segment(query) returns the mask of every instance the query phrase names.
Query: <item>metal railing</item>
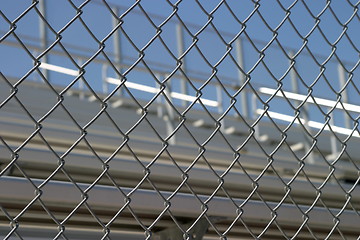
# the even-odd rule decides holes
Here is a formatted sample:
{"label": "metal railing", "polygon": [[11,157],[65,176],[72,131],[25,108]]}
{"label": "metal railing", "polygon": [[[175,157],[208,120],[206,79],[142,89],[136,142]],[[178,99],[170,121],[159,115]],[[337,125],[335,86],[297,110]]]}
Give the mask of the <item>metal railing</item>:
{"label": "metal railing", "polygon": [[0,108],[0,237],[7,239],[262,239],[354,239],[359,237],[360,203],[360,158],[358,121],[360,112],[358,27],[360,22],[358,3],[344,0],[341,5],[334,1],[319,2],[295,1],[288,5],[280,1],[270,3],[263,1],[228,1],[208,2],[192,1],[164,2],[158,5],[148,1],[138,1],[120,6],[107,1],[34,1],[15,6],[13,2],[5,2],[1,7],[0,49],[1,53]]}

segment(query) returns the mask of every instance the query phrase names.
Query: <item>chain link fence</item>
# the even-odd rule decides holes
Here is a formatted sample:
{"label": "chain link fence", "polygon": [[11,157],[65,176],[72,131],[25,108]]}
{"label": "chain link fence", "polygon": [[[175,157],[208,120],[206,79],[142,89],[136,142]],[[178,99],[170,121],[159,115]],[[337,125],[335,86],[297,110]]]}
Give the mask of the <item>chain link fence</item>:
{"label": "chain link fence", "polygon": [[0,33],[1,68],[0,87],[0,236],[4,239],[334,239],[358,239],[360,234],[360,160],[359,101],[360,28],[359,2],[347,0],[340,1],[144,1],[52,1],[48,0],[6,1],[1,2]]}

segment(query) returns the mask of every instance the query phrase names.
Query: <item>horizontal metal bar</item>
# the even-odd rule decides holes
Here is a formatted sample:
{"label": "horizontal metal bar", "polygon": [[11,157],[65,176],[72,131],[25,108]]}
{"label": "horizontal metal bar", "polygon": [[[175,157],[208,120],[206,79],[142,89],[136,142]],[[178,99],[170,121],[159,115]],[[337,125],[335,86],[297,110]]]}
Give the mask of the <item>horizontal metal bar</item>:
{"label": "horizontal metal bar", "polygon": [[277,94],[275,96],[283,98],[292,99],[290,100],[305,101],[305,99],[307,103],[317,104],[323,106],[329,107],[331,108],[335,107],[337,109],[359,113],[360,113],[360,106],[352,104],[346,103],[339,104],[337,101],[330,100],[316,97],[312,98],[305,95],[289,92],[284,91],[282,92],[275,89],[274,89],[262,87],[258,91],[264,94],[272,95]]}
{"label": "horizontal metal bar", "polygon": [[[61,73],[73,76],[78,76],[79,72],[78,71],[63,67],[51,64],[45,63],[41,63],[40,68],[41,68]],[[132,82],[126,81],[124,84],[129,88],[151,93],[155,93],[155,94],[159,92],[159,89],[141,84],[134,83]],[[174,98],[191,102],[198,100],[197,97],[195,97],[188,95],[175,92],[171,92],[170,95]],[[218,102],[217,101],[201,98],[200,97],[201,102],[205,105],[213,107],[217,107],[218,106]],[[108,83],[117,85],[121,83],[121,80],[114,78],[109,77],[105,79]]]}
{"label": "horizontal metal bar", "polygon": [[348,135],[352,134],[353,138],[354,137],[360,138],[360,135],[358,131],[354,131],[351,129],[344,128],[332,125],[326,124],[326,126],[324,126],[325,124],[320,122],[312,121],[305,121],[305,119],[301,118],[295,118],[295,116],[287,115],[275,112],[262,110],[263,109],[257,109],[256,112],[258,114],[262,114],[266,112],[265,116],[268,116],[274,119],[290,122],[294,121],[295,124],[300,124],[299,119],[301,123],[310,127],[317,129],[323,129],[327,131],[330,131],[335,132],[341,134]]}
{"label": "horizontal metal bar", "polygon": [[73,76],[77,76],[79,75],[79,71],[74,70],[67,68],[55,65],[42,62],[40,66],[38,67],[45,69],[61,73]]}
{"label": "horizontal metal bar", "polygon": [[[151,93],[155,93],[155,94],[159,92],[158,88],[151,87],[144,85],[126,81],[124,84],[128,87],[134,89],[142,91]],[[170,95],[174,98],[191,102],[198,100],[197,97],[175,92],[171,92]],[[217,101],[201,98],[200,97],[201,102],[205,105],[215,107],[219,106]],[[109,77],[105,80],[109,83],[117,85],[121,83],[121,80],[114,78]]]}
{"label": "horizontal metal bar", "polygon": [[[74,187],[73,183],[62,182],[58,181],[49,181],[43,188],[43,192],[41,199],[49,205],[73,206],[77,204],[82,200],[81,193]],[[10,203],[23,202],[30,202],[36,195],[34,190],[26,179],[10,177],[2,177],[0,180],[0,201]],[[128,199],[122,195],[117,188],[109,186],[103,186],[95,185],[88,194],[88,203],[94,208],[112,210],[115,212],[123,206]],[[164,210],[166,206],[164,201],[159,196],[157,192],[150,190],[137,189],[134,194],[130,195],[131,201],[130,206],[136,211],[143,213],[153,214]],[[171,200],[171,205],[170,210],[177,216],[197,217],[203,212],[204,204],[199,202],[197,198],[190,194],[177,193]],[[218,216],[233,219],[240,213],[238,207],[232,203],[235,202],[240,205],[245,199],[233,199],[233,201],[225,197],[214,197],[207,205],[206,213],[210,216]],[[304,221],[304,217],[299,211],[298,207],[304,212],[309,210],[309,206],[300,205],[296,206],[289,204],[282,204],[280,208],[276,210],[276,220],[286,226],[300,226]],[[271,212],[263,202],[250,200],[242,210],[243,219],[247,221],[254,222],[262,221],[273,218]],[[329,219],[329,213],[327,209],[318,207],[314,207],[308,214],[313,228],[327,228],[333,225],[332,221],[324,221],[324,219]],[[358,228],[358,224],[360,220],[359,215],[353,211],[345,210],[338,217],[341,223],[342,229],[354,230]],[[162,196],[167,200],[173,193],[161,191]],[[202,202],[208,201],[209,196],[197,195]],[[125,194],[129,194],[133,190],[130,188],[121,188]],[[268,206],[272,209],[276,208],[277,203],[267,202]],[[43,182],[42,180],[32,179],[33,183],[38,186]],[[78,183],[78,185],[81,189],[85,189],[90,185]],[[338,214],[341,209],[328,209],[334,214]]]}
{"label": "horizontal metal bar", "polygon": [[[9,101],[9,107],[2,113],[1,120],[3,125],[2,135],[9,135],[13,139],[17,138],[20,141],[24,133],[31,133],[34,129],[34,122],[30,121],[17,105]],[[75,127],[68,117],[56,111],[46,121],[42,132],[46,132],[55,144],[69,144],[69,139],[77,139],[79,136],[79,129]],[[54,97],[42,84],[33,82],[24,82],[22,100],[29,103],[29,110],[36,118],[40,118],[48,109],[48,102],[41,99],[53,99]],[[96,133],[97,142],[100,149],[111,149],[115,147],[119,144],[119,133],[113,131],[112,127],[108,125],[108,121],[104,121],[99,119],[88,132],[91,135]],[[97,111],[98,107],[97,102],[80,101],[74,96],[67,96],[68,101],[73,103],[67,107],[70,112],[74,112],[78,121],[83,125],[89,120],[87,113]],[[203,111],[193,112],[187,116],[187,122],[191,123],[201,119],[204,121],[204,127],[194,127],[188,124],[188,127],[198,139],[206,139],[209,135],[211,130],[210,125],[214,126],[214,121],[208,118]],[[234,159],[233,152],[224,146],[222,141],[215,141],[215,139],[207,144],[207,152],[206,157],[220,164],[220,162],[226,163],[226,159]],[[254,168],[261,168],[266,161],[266,157],[256,147],[256,143],[249,142],[242,150],[247,153],[242,155],[242,159],[248,156],[252,159],[245,162],[246,166]],[[227,126],[233,126],[236,135],[226,135],[227,139],[235,146],[242,143],[249,130],[243,122],[235,118],[229,118],[227,121]],[[135,121],[139,120],[139,115],[132,109],[128,106],[123,108],[110,109],[116,116],[127,116],[117,123],[122,130],[129,129]],[[179,148],[179,155],[174,155],[177,157],[191,155],[197,147],[190,142],[186,133],[178,132],[178,143],[174,149]],[[151,130],[140,124],[141,134],[134,132],[131,138],[133,140],[148,141],[151,147],[152,152],[157,151],[156,142]],[[297,169],[298,163],[290,153],[278,150],[276,163],[281,163],[282,168],[290,168]],[[260,122],[261,132],[269,136],[269,141],[275,141],[281,137],[279,133],[273,130],[272,123],[266,122]],[[354,161],[358,161],[357,157],[360,153],[358,146],[360,138],[354,138],[347,142],[347,147],[346,151],[352,156]],[[287,132],[287,142],[292,145],[304,141],[299,129],[294,128]],[[317,147],[326,153],[329,145],[329,133],[325,132],[318,137]],[[167,134],[162,131],[164,122],[165,121],[150,113],[146,116],[162,134]],[[309,170],[309,174],[314,171],[318,175],[328,174],[328,168],[325,166],[319,166],[315,165]],[[340,169],[344,168],[351,172],[356,170],[351,165],[346,162],[342,162]],[[274,146],[268,143],[263,145],[264,148],[271,150]],[[0,94],[7,94],[5,89],[0,89]],[[213,117],[218,117],[215,113]]]}
{"label": "horizontal metal bar", "polygon": [[[160,75],[164,75],[169,74],[169,71],[164,70],[163,68],[167,68],[172,66],[165,65],[161,63],[152,61],[151,59],[146,61],[153,66],[152,70],[155,74]],[[195,82],[204,82],[208,79],[200,77],[206,75],[206,72],[195,71],[193,70],[188,70],[188,76],[192,78],[190,79]],[[222,80],[222,84],[226,87],[232,88],[236,86],[237,79],[222,75],[218,75]],[[128,68],[132,66],[132,63],[132,62],[137,60],[137,58],[127,57],[129,56],[123,56],[124,62],[118,64],[120,68]],[[92,56],[71,52],[72,56],[76,59],[87,61]],[[17,47],[22,47],[18,42],[6,39],[1,43],[8,46]],[[34,51],[41,52],[44,50],[40,47],[31,43],[27,43],[27,48]],[[67,55],[62,51],[52,49],[51,54],[56,56],[60,56],[67,57]],[[96,58],[91,61],[95,63],[109,65],[108,61],[104,59],[100,58]],[[89,52],[92,49],[85,49],[81,47],[77,46],[71,46],[71,44],[67,44],[65,45],[77,50],[80,49],[85,53]],[[148,70],[144,67],[137,65],[136,67],[136,71],[141,72],[147,72]],[[183,74],[175,73],[172,77],[183,78]],[[250,91],[250,88],[246,87],[242,91]],[[211,85],[215,85],[215,82],[211,81],[208,83]],[[23,35],[19,34],[18,36],[22,38],[27,38]],[[111,52],[107,55],[114,57],[114,56]],[[158,66],[164,67],[159,69]],[[128,62],[125,62],[126,59]],[[131,63],[128,63],[130,61]]]}

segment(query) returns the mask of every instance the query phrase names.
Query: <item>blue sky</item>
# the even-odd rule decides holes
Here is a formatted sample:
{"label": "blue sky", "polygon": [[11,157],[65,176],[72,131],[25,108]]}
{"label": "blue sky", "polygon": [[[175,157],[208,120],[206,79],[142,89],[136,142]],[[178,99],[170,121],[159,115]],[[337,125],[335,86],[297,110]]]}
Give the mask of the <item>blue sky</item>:
{"label": "blue sky", "polygon": [[[344,35],[336,45],[336,55],[341,59],[348,71],[354,67],[359,60],[360,39],[359,26],[359,13],[354,14],[354,8],[345,0],[332,0],[329,8],[320,15],[326,5],[326,1],[305,1],[306,5],[300,0],[293,7],[289,9],[293,2],[288,0],[282,1],[283,7],[276,1],[259,1],[259,8],[251,1],[234,1],[225,1],[233,12],[231,13],[224,2],[212,15],[212,23],[228,44],[240,32],[245,23],[247,36],[242,32],[244,52],[244,71],[250,73],[251,83],[256,87],[267,86],[275,89],[278,85],[277,81],[282,80],[284,90],[291,90],[290,73],[281,79],[289,66],[289,61],[275,41],[269,47],[265,47],[273,37],[275,32],[282,47],[287,51],[297,52],[305,42],[303,38],[310,32],[316,21],[316,15],[320,21],[319,26],[306,38],[308,47],[321,65],[333,51],[331,44],[336,42],[344,29],[341,25],[352,19],[347,25],[347,33],[352,43]],[[195,39],[191,36],[196,35],[198,39],[197,46],[210,64],[214,65],[226,54],[226,47],[210,24],[204,31],[200,31],[209,19],[207,14],[217,7],[220,1],[183,1],[178,3],[178,14],[185,23],[190,33],[184,30],[184,49],[189,48]],[[155,25],[159,26],[173,11],[173,7],[165,0],[144,0],[129,13],[123,19],[122,27],[139,50],[143,48],[156,33],[156,30],[142,13],[142,9],[146,11]],[[296,68],[305,84],[299,83],[300,92],[306,94],[309,86],[313,84],[314,96],[335,100],[337,96],[328,85],[327,80],[335,90],[339,91],[341,87],[338,82],[338,61],[334,56],[324,65],[326,69],[323,75],[317,80],[320,68],[310,55],[305,48],[296,59]],[[82,59],[74,58],[81,65],[98,50],[99,45],[90,35],[78,19],[61,33],[63,43],[70,52],[86,56]],[[100,41],[111,32],[113,17],[101,1],[93,1],[83,7],[82,18],[96,38]],[[7,57],[0,60],[1,71],[6,75],[21,78],[34,64],[24,50],[0,43],[0,54]],[[145,51],[145,62],[154,70],[169,72],[176,68],[176,61],[157,38]],[[58,33],[77,13],[68,1],[46,0],[48,22]],[[39,46],[39,21],[36,11],[32,9],[16,23],[17,27],[16,32],[26,44]],[[211,75],[212,69],[204,60],[198,50],[192,48],[185,58],[187,73],[190,78],[202,78],[205,82]],[[225,82],[239,84],[237,67],[228,55],[217,67],[219,79]],[[4,0],[1,6],[2,13],[12,22],[26,9],[31,5],[31,1],[13,0]],[[178,19],[174,15],[171,20],[161,27],[161,37],[174,56],[178,54],[175,29]],[[102,64],[93,62],[86,67],[87,72],[85,78],[94,89],[101,89]],[[139,53],[120,31],[121,39],[122,62],[131,65],[138,59]],[[132,71],[126,75],[129,81],[155,86],[155,81],[149,72]],[[50,55],[49,59],[50,63],[73,69],[77,68],[64,56]],[[50,73],[51,81],[58,84],[67,85],[72,81],[73,77],[57,73]],[[348,90],[350,102],[356,103],[360,102],[359,91],[349,83]],[[134,2],[129,0],[119,1],[106,1],[119,5],[119,15],[123,14]],[[105,52],[113,59],[114,48],[113,44],[114,38],[110,37],[105,43]],[[214,99],[215,89],[207,86],[203,92],[205,98]],[[0,21],[1,36],[9,29],[9,25],[1,16]],[[355,67],[352,81],[356,84],[359,80],[359,67]],[[173,89],[180,88],[179,79],[173,76],[172,85]],[[48,31],[48,45],[55,41],[56,35]],[[252,70],[260,57],[259,50],[265,54],[263,61]],[[281,104],[281,110],[290,113],[292,109]],[[107,74],[111,77],[116,77],[115,72],[109,68]],[[75,0],[74,5],[79,6],[84,2]],[[16,41],[13,37],[9,36],[5,41]],[[289,19],[279,26],[288,13]],[[142,97],[149,98],[152,94],[141,94]],[[63,51],[57,45],[53,50]],[[198,88],[203,84],[199,82],[194,85]],[[190,88],[190,94],[195,95],[195,91]],[[230,99],[224,99],[225,103],[229,104]],[[255,7],[259,10],[251,15]],[[275,110],[276,102],[281,100],[273,100]],[[235,49],[230,52],[235,57]],[[97,58],[104,60],[103,56],[99,55]],[[123,68],[122,73],[126,72],[128,68]],[[235,90],[228,89],[232,95]],[[35,72],[33,78],[39,78]],[[232,14],[238,17],[238,22]],[[356,0],[349,3],[356,4]],[[265,100],[269,96],[263,96]],[[267,67],[273,75],[268,72]],[[246,21],[250,14],[250,19]]]}

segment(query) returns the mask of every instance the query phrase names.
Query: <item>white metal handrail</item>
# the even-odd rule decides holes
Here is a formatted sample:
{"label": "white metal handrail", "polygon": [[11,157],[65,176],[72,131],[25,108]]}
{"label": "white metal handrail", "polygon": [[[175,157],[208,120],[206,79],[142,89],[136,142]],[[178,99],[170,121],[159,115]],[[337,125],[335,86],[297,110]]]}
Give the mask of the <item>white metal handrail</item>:
{"label": "white metal handrail", "polygon": [[268,116],[274,119],[281,120],[287,122],[293,122],[296,124],[301,124],[317,129],[323,129],[327,131],[330,131],[335,132],[341,134],[348,135],[353,134],[351,135],[360,139],[360,135],[358,131],[354,131],[351,129],[349,129],[332,125],[326,124],[326,126],[324,126],[325,124],[320,122],[312,121],[306,121],[305,119],[293,116],[271,111],[266,111],[262,109],[258,109],[257,108],[256,113],[260,115],[266,112],[265,116]]}
{"label": "white metal handrail", "polygon": [[306,96],[301,94],[284,91],[277,91],[279,90],[264,87],[260,87],[258,92],[269,95],[274,95],[276,92],[275,96],[283,98],[292,99],[290,100],[305,101],[306,99],[306,103],[310,103],[319,105],[332,108],[334,107],[338,109],[360,113],[360,106],[352,104],[346,103],[338,104],[338,102],[336,101],[321,98],[315,97],[314,98]]}
{"label": "white metal handrail", "polygon": [[[42,62],[40,66],[40,68],[57,72],[72,76],[76,76],[79,75],[79,72],[75,70],[55,65]],[[157,88],[153,87],[128,81],[127,80],[124,84],[124,85],[129,88],[139,90],[144,92],[153,93],[157,94],[160,90]],[[197,101],[198,99],[199,98],[193,96],[175,92],[171,92],[170,95],[173,98],[190,102]],[[201,98],[200,97],[201,102],[205,105],[213,107],[218,107],[218,104],[219,105],[217,101]],[[107,83],[114,84],[116,85],[121,84],[121,80],[115,78],[109,77],[107,77],[106,80]]]}

